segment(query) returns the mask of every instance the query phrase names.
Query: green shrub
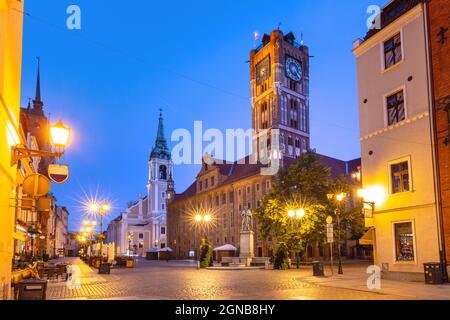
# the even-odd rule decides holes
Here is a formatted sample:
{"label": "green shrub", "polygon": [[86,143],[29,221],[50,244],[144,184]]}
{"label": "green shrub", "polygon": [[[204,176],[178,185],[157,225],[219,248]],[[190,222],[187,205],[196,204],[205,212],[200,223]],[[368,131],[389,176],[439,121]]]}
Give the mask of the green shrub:
{"label": "green shrub", "polygon": [[281,242],[276,246],[275,250],[274,265],[274,269],[281,270],[287,270],[289,267],[289,250],[286,244],[287,243]]}
{"label": "green shrub", "polygon": [[200,250],[200,267],[202,268],[206,268],[213,265],[213,251],[211,246],[206,239],[202,239],[201,241]]}

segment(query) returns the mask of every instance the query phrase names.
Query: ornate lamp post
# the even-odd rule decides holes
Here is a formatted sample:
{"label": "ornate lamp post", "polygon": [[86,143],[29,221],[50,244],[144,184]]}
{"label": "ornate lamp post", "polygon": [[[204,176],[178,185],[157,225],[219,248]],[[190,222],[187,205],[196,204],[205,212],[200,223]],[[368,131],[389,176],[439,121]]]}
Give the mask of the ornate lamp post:
{"label": "ornate lamp post", "polygon": [[[194,215],[193,220],[194,224],[197,229],[201,229],[203,228],[206,230],[212,222],[213,218],[211,214],[207,213],[198,213]],[[200,247],[198,247],[198,253],[199,263],[200,261]],[[201,240],[203,239],[207,240],[207,237],[206,232],[204,236]]]}
{"label": "ornate lamp post", "polygon": [[12,153],[11,164],[16,165],[19,160],[30,157],[57,157],[59,160],[63,154],[68,141],[70,136],[70,128],[64,126],[64,125],[60,120],[54,125],[50,126],[50,135],[52,143],[56,150],[54,151],[48,151],[36,150],[25,148],[20,146],[16,146],[12,147]]}
{"label": "ornate lamp post", "polygon": [[338,228],[338,274],[343,274],[342,262],[341,251],[341,233],[340,220],[341,208],[341,204],[346,197],[348,195],[345,193],[335,194],[328,194],[327,196],[330,201],[334,199],[338,202],[338,206],[335,210],[335,214],[337,218]]}
{"label": "ornate lamp post", "polygon": [[92,239],[95,227],[97,223],[95,222],[97,221],[85,220],[83,222],[83,226],[80,230],[81,234],[88,240],[89,240],[90,244],[89,245],[91,249],[89,255],[90,257],[92,254]]}
{"label": "ornate lamp post", "polygon": [[100,257],[102,263],[103,257],[102,249],[103,245],[103,218],[111,208],[110,204],[106,202],[99,204],[96,201],[92,202],[88,205],[88,210],[93,214],[98,214],[100,217]]}
{"label": "ornate lamp post", "polygon": [[[304,218],[305,214],[306,214],[304,209],[303,208],[299,208],[297,209],[292,209],[288,210],[288,216],[291,222],[292,221],[296,221],[297,224]],[[297,269],[301,268],[300,267],[300,261],[299,252],[296,252],[296,261]]]}

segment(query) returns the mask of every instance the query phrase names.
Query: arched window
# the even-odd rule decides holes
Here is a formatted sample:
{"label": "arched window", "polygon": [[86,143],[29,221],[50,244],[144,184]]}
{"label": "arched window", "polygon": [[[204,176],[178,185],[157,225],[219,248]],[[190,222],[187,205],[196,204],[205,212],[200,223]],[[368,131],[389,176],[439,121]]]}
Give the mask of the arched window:
{"label": "arched window", "polygon": [[159,179],[166,180],[167,178],[167,167],[164,165],[160,165],[159,170]]}

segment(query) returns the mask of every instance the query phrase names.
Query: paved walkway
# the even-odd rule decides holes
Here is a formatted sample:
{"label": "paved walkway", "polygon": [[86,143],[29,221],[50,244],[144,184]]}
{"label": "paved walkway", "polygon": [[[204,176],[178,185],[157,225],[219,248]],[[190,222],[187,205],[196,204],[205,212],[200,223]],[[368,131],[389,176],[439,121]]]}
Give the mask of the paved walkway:
{"label": "paved walkway", "polygon": [[81,269],[80,286],[76,288],[71,288],[64,282],[49,282],[47,295],[48,299],[75,299],[82,300],[91,299],[100,300],[104,299],[177,300],[313,300],[384,300],[435,299],[450,299],[450,285],[438,286],[430,286],[420,283],[411,283],[383,280],[381,290],[369,290],[366,285],[367,277],[364,265],[354,265],[344,266],[344,275],[340,276],[317,278],[311,276],[311,267],[305,267],[286,271],[266,270],[238,271],[197,270],[196,263],[181,261],[162,262],[139,259],[134,269],[112,269],[110,275],[98,275],[97,270],[92,269],[77,258],[66,258]]}
{"label": "paved walkway", "polygon": [[450,300],[450,284],[438,285],[427,285],[423,282],[400,281],[380,279],[380,289],[369,289],[367,285],[367,281],[370,275],[366,273],[368,264],[358,264],[354,265],[344,266],[344,274],[340,275],[336,274],[337,270],[334,271],[334,275],[332,277],[330,268],[325,268],[326,277],[307,277],[303,278],[303,281],[327,287],[340,288],[344,288],[366,292],[371,292],[390,295],[398,295],[414,299],[427,300]]}

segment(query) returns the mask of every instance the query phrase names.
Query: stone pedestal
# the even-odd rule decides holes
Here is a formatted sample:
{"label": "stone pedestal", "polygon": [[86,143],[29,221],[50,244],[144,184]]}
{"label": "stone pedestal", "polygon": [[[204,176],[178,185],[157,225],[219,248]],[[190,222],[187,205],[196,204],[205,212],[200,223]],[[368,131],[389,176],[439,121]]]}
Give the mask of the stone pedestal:
{"label": "stone pedestal", "polygon": [[238,257],[245,259],[252,259],[254,256],[254,232],[252,231],[241,231],[240,236],[240,256]]}

